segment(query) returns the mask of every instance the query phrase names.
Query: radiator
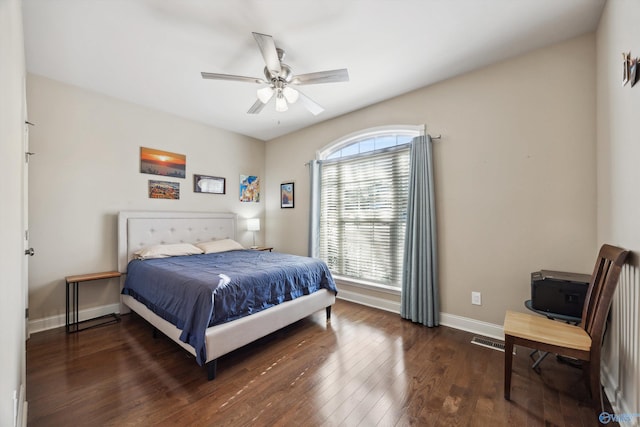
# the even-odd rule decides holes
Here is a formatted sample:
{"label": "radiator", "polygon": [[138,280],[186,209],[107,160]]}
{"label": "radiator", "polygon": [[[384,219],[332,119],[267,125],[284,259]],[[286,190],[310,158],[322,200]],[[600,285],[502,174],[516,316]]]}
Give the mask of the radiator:
{"label": "radiator", "polygon": [[617,415],[629,415],[625,418],[621,419],[620,426],[640,426],[640,362],[640,275],[638,266],[624,265],[613,301],[609,323],[603,351],[603,381],[607,395]]}

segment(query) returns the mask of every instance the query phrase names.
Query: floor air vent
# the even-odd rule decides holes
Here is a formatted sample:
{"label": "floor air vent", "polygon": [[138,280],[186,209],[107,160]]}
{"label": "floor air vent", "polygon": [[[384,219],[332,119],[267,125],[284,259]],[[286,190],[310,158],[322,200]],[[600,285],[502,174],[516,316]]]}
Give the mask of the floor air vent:
{"label": "floor air vent", "polygon": [[[495,341],[491,339],[483,337],[474,336],[471,341],[471,343],[496,350],[504,352],[505,346],[503,342]],[[513,352],[515,355],[515,346]]]}

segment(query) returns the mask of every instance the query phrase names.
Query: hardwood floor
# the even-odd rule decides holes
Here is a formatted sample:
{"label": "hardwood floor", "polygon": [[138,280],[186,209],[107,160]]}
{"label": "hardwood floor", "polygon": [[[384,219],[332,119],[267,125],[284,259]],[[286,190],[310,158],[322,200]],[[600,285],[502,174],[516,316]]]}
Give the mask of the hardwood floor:
{"label": "hardwood floor", "polygon": [[445,327],[427,328],[401,319],[398,315],[339,300],[334,307],[331,322],[327,324],[323,311],[219,359],[217,379],[207,382],[205,369],[198,366],[192,356],[164,336],[154,339],[149,325],[135,314],[123,316],[122,322],[69,335],[61,328],[32,335],[27,345],[27,378],[28,422],[30,426],[218,425],[225,426],[263,425],[348,426],[595,426],[599,425],[595,411],[586,404],[587,392],[579,370],[560,364],[552,356],[543,362],[541,376],[530,368],[529,350],[519,347],[514,357],[511,402],[503,400],[503,353],[469,343],[473,334]]}

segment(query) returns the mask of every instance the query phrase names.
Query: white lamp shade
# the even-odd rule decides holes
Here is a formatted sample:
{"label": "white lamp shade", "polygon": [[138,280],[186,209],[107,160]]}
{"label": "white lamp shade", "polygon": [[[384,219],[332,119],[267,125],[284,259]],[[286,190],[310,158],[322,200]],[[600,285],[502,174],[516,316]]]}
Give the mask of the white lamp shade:
{"label": "white lamp shade", "polygon": [[279,112],[283,112],[288,110],[288,106],[286,101],[282,93],[278,93],[276,96],[276,111]]}
{"label": "white lamp shade", "polygon": [[263,87],[265,88],[258,89],[257,92],[257,96],[262,103],[265,104],[271,99],[274,93],[274,92],[273,88],[269,87]]}
{"label": "white lamp shade", "polygon": [[287,102],[291,103],[295,103],[298,99],[299,97],[299,93],[300,92],[288,86],[284,88],[282,92],[284,97],[285,97]]}
{"label": "white lamp shade", "polygon": [[253,219],[247,219],[247,230],[250,231],[260,231],[260,220],[259,218],[255,218]]}

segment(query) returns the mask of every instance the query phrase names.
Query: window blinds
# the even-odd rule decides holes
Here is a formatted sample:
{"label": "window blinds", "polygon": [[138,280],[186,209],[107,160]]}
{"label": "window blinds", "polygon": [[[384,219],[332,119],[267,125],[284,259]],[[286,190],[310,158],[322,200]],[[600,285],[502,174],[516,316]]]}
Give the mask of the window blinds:
{"label": "window blinds", "polygon": [[324,260],[334,274],[395,287],[401,287],[409,171],[409,152],[408,144],[381,152],[323,163],[321,178],[320,237],[320,258]]}

